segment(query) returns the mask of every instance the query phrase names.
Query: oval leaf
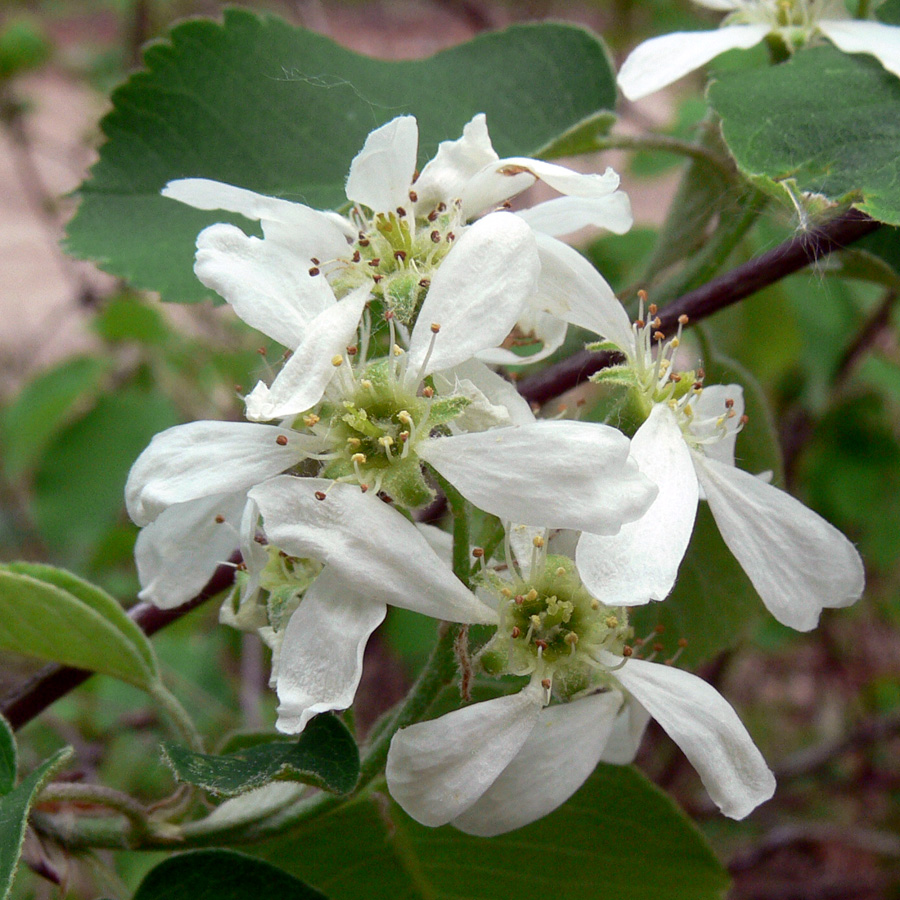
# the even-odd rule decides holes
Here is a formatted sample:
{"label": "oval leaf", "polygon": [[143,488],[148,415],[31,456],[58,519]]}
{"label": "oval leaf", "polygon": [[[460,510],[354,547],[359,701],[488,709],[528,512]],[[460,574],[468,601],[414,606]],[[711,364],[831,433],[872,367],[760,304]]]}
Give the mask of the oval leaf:
{"label": "oval leaf", "polygon": [[233,851],[215,849],[187,852],[166,860],[150,871],[145,877],[132,900],[258,900],[260,893],[283,900],[326,900],[325,896],[275,866]]}
{"label": "oval leaf", "polygon": [[710,84],[709,99],[722,120],[723,136],[740,169],[764,188],[784,196],[784,190],[821,195],[832,204],[850,203],[882,222],[900,225],[900,159],[896,151],[900,138],[900,81],[871,56],[845,54],[830,46],[798,52],[789,62],[759,70],[736,72]]}
{"label": "oval leaf", "polygon": [[65,571],[48,566],[25,563],[15,563],[0,567],[0,649],[7,650],[113,676],[147,690],[158,678],[157,664],[151,645],[141,630],[128,616],[116,600],[97,587]]}
{"label": "oval leaf", "polygon": [[[259,851],[312,884],[326,884],[331,900],[382,900],[440,898],[444,900],[467,900],[508,897],[524,900],[600,900],[641,895],[660,900],[720,900],[729,884],[728,876],[699,831],[667,796],[633,768],[601,765],[572,799],[554,813],[517,831],[487,839],[469,836],[449,826],[431,830],[414,822],[396,807],[378,801],[354,803],[266,845]],[[347,835],[352,835],[353,859],[348,858]],[[371,877],[374,870],[380,875],[377,882]]]}
{"label": "oval leaf", "polygon": [[354,789],[359,775],[359,755],[357,745],[347,728],[335,716],[321,715],[312,720],[296,742],[277,739],[251,745],[231,754],[220,756],[196,753],[180,745],[169,743],[163,745],[165,758],[179,780],[200,786],[213,794],[231,797],[262,786],[274,780],[295,781],[313,785],[335,793],[346,794]]}
{"label": "oval leaf", "polygon": [[153,44],[145,54],[147,70],[134,76],[113,94],[114,109],[101,123],[108,140],[88,182],[82,188],[82,205],[69,230],[69,249],[76,255],[96,259],[107,271],[125,277],[138,287],[160,291],[165,299],[186,303],[210,296],[192,272],[195,238],[210,222],[247,220],[194,210],[160,196],[160,189],[171,179],[203,176],[324,209],[345,203],[344,184],[351,161],[372,129],[401,114],[412,113],[419,119],[421,161],[432,156],[441,140],[457,138],[475,113],[485,112],[494,145],[500,156],[533,155],[568,133],[567,150],[585,143],[584,129],[608,127],[609,117],[596,118],[597,111],[613,109],[616,96],[614,75],[603,43],[581,27],[558,24],[525,25],[482,36],[424,60],[389,62],[356,55],[322,36],[289,25],[281,20],[232,9],[224,12],[224,23],[190,21],[173,28],[170,42]]}

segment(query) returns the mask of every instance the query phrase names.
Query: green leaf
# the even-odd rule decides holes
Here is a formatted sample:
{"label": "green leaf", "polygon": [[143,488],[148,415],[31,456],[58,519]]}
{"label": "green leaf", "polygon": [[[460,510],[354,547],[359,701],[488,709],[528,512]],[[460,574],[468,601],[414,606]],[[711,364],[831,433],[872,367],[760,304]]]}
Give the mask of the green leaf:
{"label": "green leaf", "polygon": [[40,375],[24,387],[15,400],[4,412],[0,424],[0,437],[3,447],[3,465],[5,477],[11,481],[20,478],[25,471],[34,467],[48,444],[78,409],[96,396],[99,391],[103,377],[112,366],[109,360],[87,357],[75,357]]}
{"label": "green leaf", "polygon": [[135,341],[146,345],[162,345],[171,339],[171,333],[161,313],[132,296],[125,296],[111,300],[92,323],[93,327],[101,337],[111,342]]}
{"label": "green leaf", "polygon": [[116,601],[100,589],[63,570],[36,564],[14,563],[0,567],[0,649],[37,657],[88,670],[108,674],[145,689],[158,680],[155,656],[148,640]]}
{"label": "green leaf", "polygon": [[[28,776],[16,788],[0,793],[0,900],[6,900],[9,893],[18,863],[30,808],[36,796],[52,773],[70,758],[73,752],[69,746],[58,751]],[[13,739],[6,722],[0,718],[0,743],[5,745]]]}
{"label": "green leaf", "polygon": [[412,112],[419,120],[421,162],[432,156],[441,140],[457,138],[474,113],[485,112],[495,148],[502,157],[556,150],[554,142],[563,135],[577,148],[597,126],[597,111],[613,109],[616,97],[614,74],[605,48],[596,36],[577,26],[557,24],[522,25],[485,35],[424,60],[391,62],[360,56],[319,35],[290,26],[279,19],[226,9],[223,23],[195,20],[174,27],[169,42],[152,45],[145,54],[147,70],[135,75],[113,94],[114,109],[101,123],[108,140],[89,181],[82,186],[82,206],[69,228],[69,249],[77,255],[98,260],[105,269],[141,288],[159,290],[165,299],[190,303],[211,295],[192,274],[195,237],[207,224],[226,220],[249,225],[242,217],[197,211],[158,195],[169,179],[203,176],[327,209],[346,202],[343,187],[349,166],[370,130],[399,115]]}
{"label": "green leaf", "polygon": [[17,758],[15,741],[13,732],[6,719],[0,716],[0,796],[7,794],[12,790],[15,784],[17,769]]}
{"label": "green leaf", "polygon": [[875,11],[876,18],[883,23],[896,26],[900,26],[900,0],[885,0],[885,2],[881,3]]}
{"label": "green leaf", "polygon": [[[486,840],[466,835],[448,825],[434,830],[420,825],[381,798],[349,805],[259,849],[266,858],[275,859],[303,879],[327,891],[332,900],[424,900],[439,897],[443,900],[496,900],[501,897],[522,900],[604,900],[615,897],[647,896],[657,900],[711,900],[721,898],[729,883],[728,876],[697,829],[667,796],[633,768],[600,765],[579,792],[559,810],[524,828]],[[380,874],[377,882],[371,877],[374,870]]]}
{"label": "green leaf", "polygon": [[335,716],[321,715],[313,719],[296,741],[270,740],[265,743],[252,743],[236,752],[222,756],[196,753],[180,745],[169,743],[163,745],[166,760],[179,780],[200,786],[211,793],[228,797],[237,795],[275,780],[296,781],[314,785],[336,793],[345,794],[353,790],[359,776],[359,756],[356,744],[348,729]]}
{"label": "green leaf", "polygon": [[273,865],[233,851],[214,849],[187,852],[166,860],[151,870],[143,880],[132,900],[257,900],[262,895],[280,900],[326,900],[325,896]]}
{"label": "green leaf", "polygon": [[798,53],[788,62],[777,66],[725,76],[711,84],[708,97],[721,118],[723,135],[741,171],[763,188],[784,198],[797,191],[821,196],[830,204],[852,204],[879,221],[900,225],[900,158],[895,151],[900,139],[900,81],[869,55],[847,55],[832,47],[818,47]]}

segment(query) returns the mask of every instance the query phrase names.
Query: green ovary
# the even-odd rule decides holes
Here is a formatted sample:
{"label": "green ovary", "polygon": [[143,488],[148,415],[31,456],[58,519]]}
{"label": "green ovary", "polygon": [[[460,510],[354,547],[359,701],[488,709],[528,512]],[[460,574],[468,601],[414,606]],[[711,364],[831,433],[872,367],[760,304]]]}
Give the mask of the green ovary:
{"label": "green ovary", "polygon": [[591,596],[581,583],[572,560],[565,557],[549,556],[542,572],[527,581],[518,580],[501,586],[500,623],[497,632],[480,656],[480,666],[489,674],[529,675],[536,671],[543,677],[552,676],[553,691],[562,699],[569,699],[577,693],[605,684],[605,671],[596,658],[602,649],[621,656],[623,645],[631,633],[625,609],[607,607]]}

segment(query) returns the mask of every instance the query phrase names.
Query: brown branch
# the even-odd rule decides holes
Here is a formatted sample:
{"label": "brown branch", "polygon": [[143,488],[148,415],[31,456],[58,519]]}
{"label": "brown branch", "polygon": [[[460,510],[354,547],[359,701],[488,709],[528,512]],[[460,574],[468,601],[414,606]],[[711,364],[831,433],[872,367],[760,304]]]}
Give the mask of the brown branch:
{"label": "brown branch", "polygon": [[[15,730],[29,722],[54,702],[84,682],[95,673],[85,670],[53,663],[46,666],[0,701],[0,711]],[[231,586],[234,582],[236,563],[240,562],[240,555],[235,552],[227,564],[221,564],[199,594],[184,604],[172,609],[160,609],[148,603],[140,602],[130,609],[128,614],[148,636],[153,634],[184,615],[212,597]]]}
{"label": "brown branch", "polygon": [[[674,332],[679,316],[686,315],[693,324],[808,266],[831,252],[844,248],[880,227],[880,223],[856,210],[851,210],[815,230],[798,235],[766,253],[759,256],[669,303],[658,312],[663,333]],[[542,404],[583,382],[592,374],[610,365],[617,357],[613,354],[582,351],[534,375],[518,381],[519,392],[531,403]]]}

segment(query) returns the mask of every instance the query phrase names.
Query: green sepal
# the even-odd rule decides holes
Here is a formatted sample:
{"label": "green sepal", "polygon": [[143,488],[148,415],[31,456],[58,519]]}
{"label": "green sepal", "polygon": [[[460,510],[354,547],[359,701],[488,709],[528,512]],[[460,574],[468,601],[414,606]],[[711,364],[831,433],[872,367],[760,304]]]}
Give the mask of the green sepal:
{"label": "green sepal", "polygon": [[436,397],[432,403],[429,414],[428,423],[432,428],[449,422],[461,415],[470,404],[470,400],[464,396]]}

